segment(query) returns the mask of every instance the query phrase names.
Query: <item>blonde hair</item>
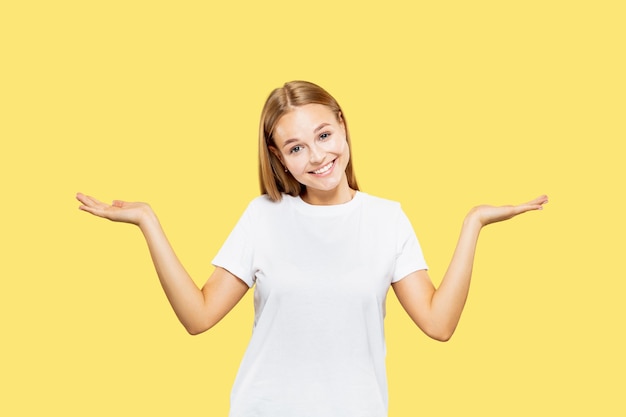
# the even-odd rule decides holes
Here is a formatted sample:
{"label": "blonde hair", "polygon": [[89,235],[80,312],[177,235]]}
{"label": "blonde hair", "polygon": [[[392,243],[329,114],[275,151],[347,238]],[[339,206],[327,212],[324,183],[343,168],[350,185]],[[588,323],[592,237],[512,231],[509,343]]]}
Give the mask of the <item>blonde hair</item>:
{"label": "blonde hair", "polygon": [[[285,171],[279,158],[269,149],[275,146],[273,136],[274,130],[281,117],[297,107],[309,104],[320,104],[328,107],[344,125],[348,147],[351,151],[350,138],[345,116],[336,100],[322,88],[315,84],[304,81],[292,81],[286,83],[280,88],[273,90],[266,101],[261,116],[259,130],[259,173],[261,194],[266,194],[274,201],[280,201],[283,193],[295,196],[303,194],[306,190],[305,186],[299,183],[290,173]],[[359,190],[353,168],[351,156],[345,171],[350,189]]]}

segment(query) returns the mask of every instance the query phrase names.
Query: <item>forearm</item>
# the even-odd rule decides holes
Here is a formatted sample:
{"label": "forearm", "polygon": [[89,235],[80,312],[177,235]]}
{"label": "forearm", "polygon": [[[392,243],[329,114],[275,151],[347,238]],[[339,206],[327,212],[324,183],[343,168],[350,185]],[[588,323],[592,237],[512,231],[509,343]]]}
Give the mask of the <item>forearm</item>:
{"label": "forearm", "polygon": [[146,240],[154,266],[163,289],[178,318],[188,331],[198,326],[197,322],[203,316],[202,312],[204,307],[204,296],[198,287],[181,264],[167,238],[155,214],[151,210],[146,213],[139,226]]}
{"label": "forearm", "polygon": [[223,268],[216,268],[210,278],[201,290],[197,287],[176,256],[155,214],[148,204],[140,202],[126,202],[114,199],[113,204],[106,204],[92,197],[78,192],[76,198],[83,204],[78,208],[93,215],[114,221],[127,223],[139,226],[147,242],[155,268],[164,291],[177,316],[189,333],[196,334],[203,332],[211,327],[224,317],[245,294],[248,289],[247,284]]}
{"label": "forearm", "polygon": [[438,289],[434,287],[425,270],[416,271],[404,278],[393,284],[396,295],[409,315],[424,332],[435,339],[444,341],[451,337],[458,323],[468,295],[477,243],[480,231],[484,226],[497,222],[509,219],[523,213],[534,210],[541,210],[548,201],[547,196],[543,195],[526,203],[514,206],[495,206],[483,205],[475,207],[470,211],[464,220],[460,236],[449,266]]}
{"label": "forearm", "polygon": [[431,306],[432,318],[435,327],[441,331],[443,339],[448,339],[453,333],[460,319],[469,291],[473,266],[479,233],[482,227],[479,220],[470,212],[464,221],[456,247],[449,266],[439,287],[433,295]]}

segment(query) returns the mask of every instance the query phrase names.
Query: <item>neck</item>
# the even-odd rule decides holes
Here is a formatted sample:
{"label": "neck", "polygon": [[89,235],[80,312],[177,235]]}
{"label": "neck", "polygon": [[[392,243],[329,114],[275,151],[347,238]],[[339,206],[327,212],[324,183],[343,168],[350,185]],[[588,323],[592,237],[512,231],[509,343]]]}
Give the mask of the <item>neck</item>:
{"label": "neck", "polygon": [[357,191],[352,189],[346,183],[345,186],[341,186],[329,191],[323,191],[311,189],[307,189],[303,195],[301,195],[302,200],[311,205],[334,205],[343,204],[351,201]]}

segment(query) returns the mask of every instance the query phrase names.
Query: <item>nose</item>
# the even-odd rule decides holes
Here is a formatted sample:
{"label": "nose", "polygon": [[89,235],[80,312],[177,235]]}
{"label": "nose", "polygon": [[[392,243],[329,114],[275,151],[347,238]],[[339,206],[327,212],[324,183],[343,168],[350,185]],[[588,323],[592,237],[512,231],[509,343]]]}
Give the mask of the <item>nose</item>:
{"label": "nose", "polygon": [[319,149],[317,145],[314,145],[310,147],[310,153],[309,155],[310,159],[310,163],[314,164],[323,162],[323,152]]}

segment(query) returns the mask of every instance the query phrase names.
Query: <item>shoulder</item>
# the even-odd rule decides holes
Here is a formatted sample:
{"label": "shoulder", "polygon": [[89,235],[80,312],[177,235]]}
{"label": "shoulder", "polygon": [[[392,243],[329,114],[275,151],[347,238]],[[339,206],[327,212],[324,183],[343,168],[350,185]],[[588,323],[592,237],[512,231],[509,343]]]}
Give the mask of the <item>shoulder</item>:
{"label": "shoulder", "polygon": [[257,197],[250,201],[245,211],[247,215],[252,215],[274,213],[278,213],[284,210],[291,205],[290,199],[294,198],[288,195],[283,195],[283,198],[279,201],[272,201],[266,193]]}
{"label": "shoulder", "polygon": [[366,219],[367,223],[376,227],[394,230],[402,225],[406,216],[399,202],[362,193],[362,210],[363,218]]}
{"label": "shoulder", "polygon": [[267,194],[263,194],[256,197],[250,201],[248,205],[248,209],[255,209],[270,206],[276,203],[271,200]]}
{"label": "shoulder", "polygon": [[374,236],[375,235],[382,241],[384,237],[390,239],[395,242],[403,241],[407,235],[414,234],[411,222],[402,208],[399,202],[387,199],[363,194],[362,212],[364,220]]}
{"label": "shoulder", "polygon": [[370,195],[369,194],[360,192],[364,207],[369,210],[373,210],[382,214],[387,214],[398,213],[402,211],[401,206],[399,202],[383,198]]}

